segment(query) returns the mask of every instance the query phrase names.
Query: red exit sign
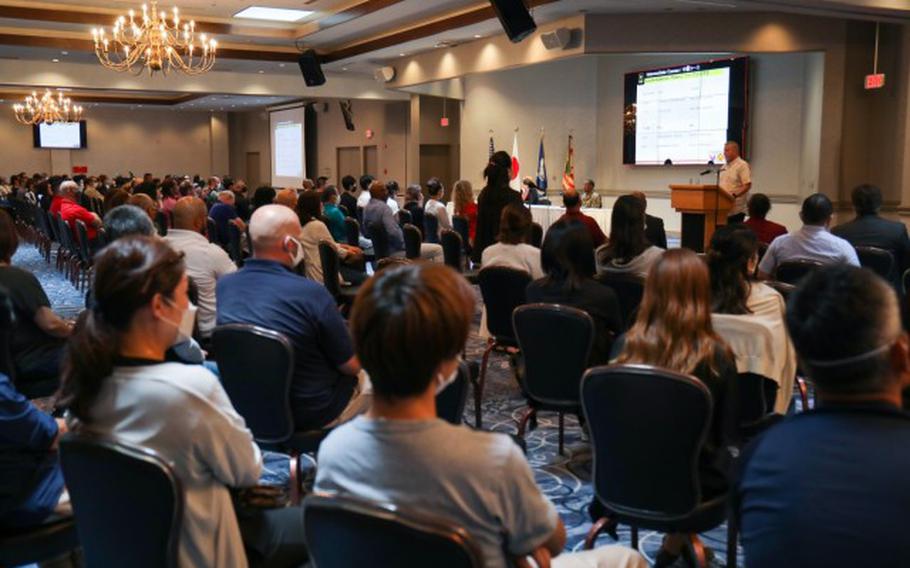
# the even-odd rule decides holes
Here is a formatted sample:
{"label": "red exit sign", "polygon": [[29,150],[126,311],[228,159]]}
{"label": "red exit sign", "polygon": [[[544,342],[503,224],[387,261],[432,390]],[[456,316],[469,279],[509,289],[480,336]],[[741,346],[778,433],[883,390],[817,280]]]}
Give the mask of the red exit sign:
{"label": "red exit sign", "polygon": [[884,73],[880,74],[871,74],[865,76],[865,81],[864,85],[866,90],[879,89],[884,87],[885,83],[885,74]]}

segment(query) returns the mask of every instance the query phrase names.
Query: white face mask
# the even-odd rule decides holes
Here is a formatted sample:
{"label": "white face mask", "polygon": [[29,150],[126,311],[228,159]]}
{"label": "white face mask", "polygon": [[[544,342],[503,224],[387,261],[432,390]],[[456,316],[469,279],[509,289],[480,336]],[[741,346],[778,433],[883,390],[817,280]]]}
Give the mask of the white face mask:
{"label": "white face mask", "polygon": [[303,247],[299,240],[293,237],[289,236],[286,239],[296,244],[296,252],[290,255],[291,256],[292,268],[298,266],[304,259]]}
{"label": "white face mask", "polygon": [[440,373],[437,374],[436,381],[437,379],[436,393],[437,395],[442,392],[457,379],[459,368],[457,365],[454,370],[447,376],[444,376]]}
{"label": "white face mask", "polygon": [[[192,337],[198,308],[189,302],[188,308],[182,312],[181,321],[178,323],[163,317],[162,320],[177,328],[177,337],[174,343],[179,343]],[[172,300],[165,298],[165,301],[175,308],[177,306]]]}

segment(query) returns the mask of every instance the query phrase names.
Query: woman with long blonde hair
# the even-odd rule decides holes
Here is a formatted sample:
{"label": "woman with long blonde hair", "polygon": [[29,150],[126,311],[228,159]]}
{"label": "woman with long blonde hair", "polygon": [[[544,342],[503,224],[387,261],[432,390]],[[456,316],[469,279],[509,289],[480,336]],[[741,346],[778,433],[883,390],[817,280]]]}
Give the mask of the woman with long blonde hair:
{"label": "woman with long blonde hair", "polygon": [[[622,341],[615,363],[647,364],[694,376],[703,382],[711,392],[713,403],[712,424],[698,461],[702,496],[706,500],[727,491],[730,456],[726,448],[735,440],[735,388],[737,372],[730,349],[714,331],[711,318],[711,284],[707,264],[689,249],[675,249],[666,252],[652,265],[646,283],[642,302],[635,322]],[[667,535],[655,566],[669,566],[679,554],[685,539],[685,535]]]}
{"label": "woman with long blonde hair", "polygon": [[468,220],[469,230],[469,239],[473,243],[476,234],[477,220],[477,205],[474,199],[474,195],[472,186],[470,182],[466,180],[460,180],[453,186],[454,202],[454,216],[464,217]]}

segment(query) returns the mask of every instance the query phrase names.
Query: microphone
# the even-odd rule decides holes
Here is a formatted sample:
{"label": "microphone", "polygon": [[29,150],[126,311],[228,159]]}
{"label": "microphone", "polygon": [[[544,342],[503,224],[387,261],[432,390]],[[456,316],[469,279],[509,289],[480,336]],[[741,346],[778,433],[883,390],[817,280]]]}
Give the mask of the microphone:
{"label": "microphone", "polygon": [[701,176],[706,175],[713,172],[715,164],[713,160],[708,160],[710,161],[706,164],[710,167],[699,174]]}

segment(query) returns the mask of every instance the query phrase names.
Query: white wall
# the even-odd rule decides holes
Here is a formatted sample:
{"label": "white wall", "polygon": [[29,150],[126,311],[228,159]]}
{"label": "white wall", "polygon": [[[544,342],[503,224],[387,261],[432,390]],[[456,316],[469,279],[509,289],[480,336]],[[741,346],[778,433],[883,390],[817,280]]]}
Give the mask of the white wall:
{"label": "white wall", "polygon": [[0,157],[0,176],[19,171],[70,174],[72,166],[87,166],[90,174],[125,174],[131,170],[137,174],[149,172],[159,176],[170,173],[210,175],[224,172],[213,168],[212,159],[216,159],[215,167],[227,166],[226,145],[227,130],[212,126],[212,116],[207,112],[179,112],[168,109],[153,109],[94,108],[86,110],[88,148],[83,150],[45,150],[33,148],[32,127],[18,124],[11,113],[0,113],[0,137],[5,143]]}

